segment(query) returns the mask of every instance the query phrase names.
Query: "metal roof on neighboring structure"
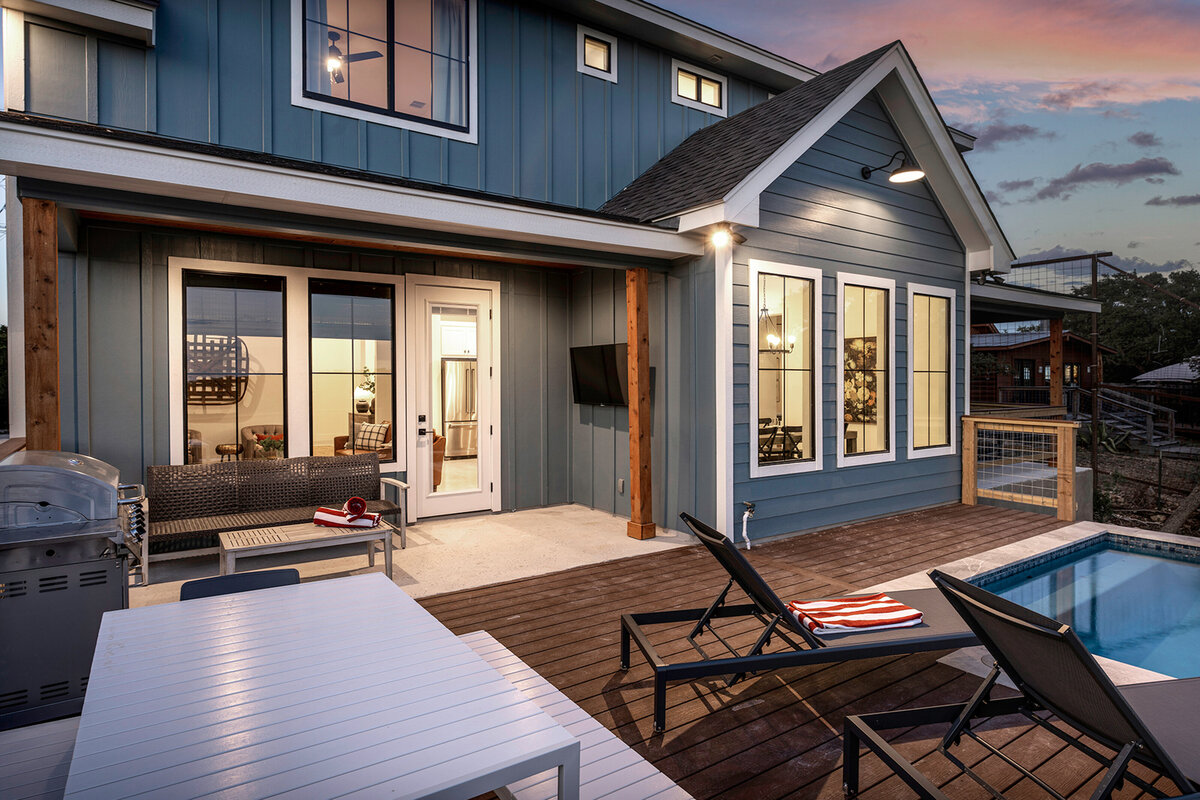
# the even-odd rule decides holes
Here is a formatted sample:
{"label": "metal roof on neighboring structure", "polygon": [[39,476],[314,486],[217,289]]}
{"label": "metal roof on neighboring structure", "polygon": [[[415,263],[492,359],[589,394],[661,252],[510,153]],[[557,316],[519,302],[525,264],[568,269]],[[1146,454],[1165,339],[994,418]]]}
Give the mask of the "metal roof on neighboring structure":
{"label": "metal roof on neighboring structure", "polygon": [[[977,333],[971,335],[971,350],[1005,350],[1048,341],[1050,337],[1049,331],[1020,331],[1008,333]],[[1090,340],[1064,330],[1064,340],[1070,339],[1090,347]],[[1099,344],[1100,350],[1110,353],[1117,352],[1112,348]]]}
{"label": "metal roof on neighboring structure", "polygon": [[1200,372],[1193,368],[1189,363],[1185,361],[1146,372],[1133,378],[1134,382],[1146,383],[1157,382],[1194,382],[1200,380]]}

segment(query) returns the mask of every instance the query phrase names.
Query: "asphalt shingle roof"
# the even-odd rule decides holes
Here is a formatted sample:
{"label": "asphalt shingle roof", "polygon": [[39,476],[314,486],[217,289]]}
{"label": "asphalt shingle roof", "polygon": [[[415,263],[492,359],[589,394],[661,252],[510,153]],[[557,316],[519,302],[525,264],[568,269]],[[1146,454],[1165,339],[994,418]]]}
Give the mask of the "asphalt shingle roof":
{"label": "asphalt shingle roof", "polygon": [[719,201],[838,97],[897,43],[893,42],[800,84],[770,99],[694,133],[604,204],[599,210],[645,222],[660,219]]}

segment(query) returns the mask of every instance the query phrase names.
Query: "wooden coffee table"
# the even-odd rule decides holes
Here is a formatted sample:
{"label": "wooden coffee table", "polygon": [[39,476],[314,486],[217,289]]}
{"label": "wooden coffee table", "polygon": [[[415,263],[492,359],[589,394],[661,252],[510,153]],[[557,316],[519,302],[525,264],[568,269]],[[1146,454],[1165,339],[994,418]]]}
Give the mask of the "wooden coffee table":
{"label": "wooden coffee table", "polygon": [[379,541],[383,544],[385,568],[385,574],[392,580],[392,535],[394,530],[387,522],[381,522],[378,526],[371,528],[340,528],[319,526],[313,523],[303,523],[220,533],[220,575],[233,574],[236,570],[236,560],[239,556],[260,555],[289,552],[357,543],[366,543],[369,566],[375,566],[374,542]]}

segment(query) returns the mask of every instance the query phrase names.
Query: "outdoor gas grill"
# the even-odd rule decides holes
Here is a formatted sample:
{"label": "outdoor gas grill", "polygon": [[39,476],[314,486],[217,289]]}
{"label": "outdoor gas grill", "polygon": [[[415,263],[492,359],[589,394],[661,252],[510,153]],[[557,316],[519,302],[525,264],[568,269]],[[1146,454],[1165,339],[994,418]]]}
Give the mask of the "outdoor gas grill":
{"label": "outdoor gas grill", "polygon": [[143,524],[141,486],[120,486],[117,468],[89,456],[53,451],[22,451],[0,461],[0,730],[70,715],[81,710],[101,617],[106,611],[128,607],[127,563],[130,549],[140,553]]}

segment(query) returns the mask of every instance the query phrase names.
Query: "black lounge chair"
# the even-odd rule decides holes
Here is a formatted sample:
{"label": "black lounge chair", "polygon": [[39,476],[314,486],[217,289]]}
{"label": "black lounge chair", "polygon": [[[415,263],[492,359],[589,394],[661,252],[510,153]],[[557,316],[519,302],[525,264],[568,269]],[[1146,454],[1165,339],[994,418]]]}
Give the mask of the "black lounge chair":
{"label": "black lounge chair", "polygon": [[[913,627],[816,635],[800,624],[729,538],[684,512],[680,517],[731,576],[728,583],[708,608],[626,614],[621,617],[621,669],[629,669],[632,639],[654,670],[654,731],[664,731],[667,681],[687,681],[725,675],[730,686],[748,675],[770,670],[922,652],[955,649],[978,644],[975,636],[936,589],[888,592],[891,597],[923,612],[923,623]],[[660,657],[643,628],[648,625],[694,622],[694,627],[686,639],[702,660],[670,664]],[[744,654],[738,651],[711,626],[715,619],[752,617],[764,626],[756,642]],[[730,654],[711,657],[696,640],[707,630]],[[752,602],[733,606],[725,603],[735,583]],[[775,635],[791,649],[774,652],[763,652]]]}
{"label": "black lounge chair", "polygon": [[[1200,678],[1162,681],[1116,687],[1071,628],[965,582],[934,570],[929,575],[997,662],[983,684],[968,702],[847,717],[844,724],[844,792],[848,798],[858,795],[860,743],[876,753],[917,795],[928,800],[949,799],[876,732],[882,730],[940,723],[952,723],[937,750],[997,798],[1004,797],[948,750],[966,735],[1057,798],[1062,797],[1039,778],[975,734],[972,724],[992,717],[1018,714],[1108,767],[1091,799],[1104,800],[1126,780],[1155,797],[1167,796],[1128,770],[1131,762],[1139,762],[1173,782],[1183,797],[1200,799],[1200,723],[1196,722],[1200,701]],[[1116,752],[1115,758],[1099,752],[1044,719],[1048,711],[1096,742]],[[1021,692],[1017,697],[994,699],[989,697],[1002,669]]]}

